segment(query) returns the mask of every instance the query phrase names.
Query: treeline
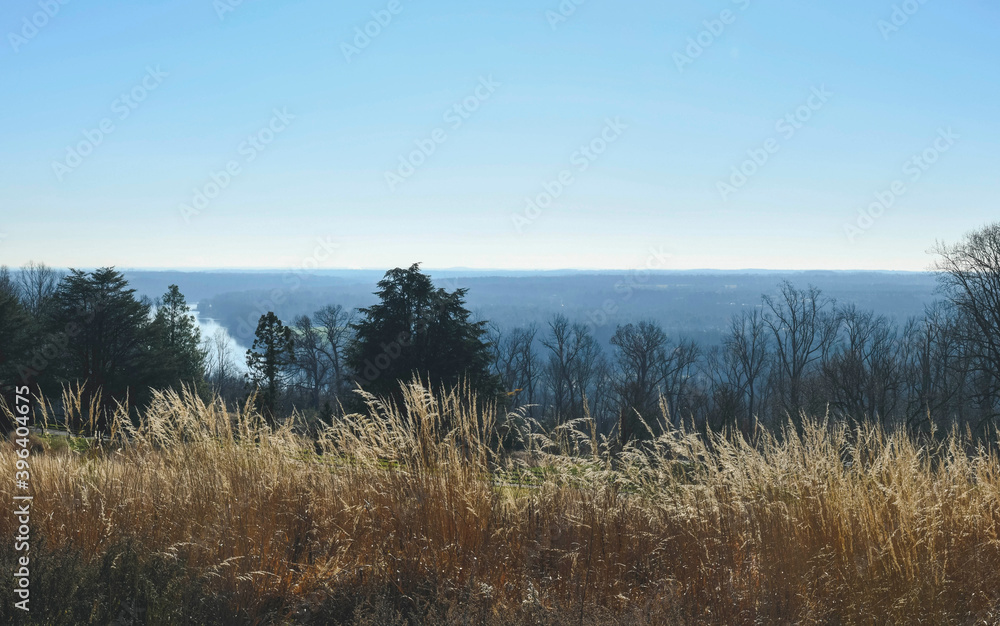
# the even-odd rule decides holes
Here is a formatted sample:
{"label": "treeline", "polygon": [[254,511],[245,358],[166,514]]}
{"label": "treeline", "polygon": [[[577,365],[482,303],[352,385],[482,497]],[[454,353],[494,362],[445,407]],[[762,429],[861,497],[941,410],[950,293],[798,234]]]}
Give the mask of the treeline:
{"label": "treeline", "polygon": [[763,296],[761,304],[734,316],[721,345],[705,348],[693,342],[670,337],[653,321],[619,326],[607,348],[594,341],[589,327],[556,315],[547,326],[498,331],[493,336],[494,370],[514,393],[516,404],[534,405],[529,414],[551,424],[591,416],[604,434],[619,432],[627,440],[682,423],[715,429],[734,428],[747,433],[760,426],[779,428],[788,423],[800,429],[803,414],[853,421],[876,421],[887,427],[901,426],[923,432],[957,426],[982,432],[996,423],[998,391],[995,374],[982,358],[983,343],[969,329],[958,306],[944,301],[929,308],[925,316],[900,323],[850,304],[840,305],[812,287],[801,289],[783,282],[777,295]]}
{"label": "treeline", "polygon": [[749,431],[760,426],[779,428],[787,424],[801,430],[803,414],[856,422],[870,421],[923,433],[956,427],[979,434],[994,433],[1000,413],[1000,223],[972,232],[956,245],[936,244],[936,269],[942,299],[926,308],[924,315],[898,321],[848,303],[838,303],[814,287],[799,288],[786,281],[772,294],[763,296],[759,304],[734,315],[720,345],[706,348],[686,339],[670,337],[653,321],[618,326],[608,346],[595,342],[590,326],[557,315],[546,325],[494,332],[492,337],[493,369],[508,390],[515,390],[514,402],[532,406],[532,416],[554,424],[591,415],[603,432],[629,439],[685,422],[696,427]]}
{"label": "treeline", "polygon": [[[0,389],[8,402],[14,385],[31,385],[34,393],[40,392],[60,409],[58,401],[66,389],[79,390],[89,429],[103,429],[103,418],[121,401],[139,407],[147,401],[152,390],[189,383],[202,394],[209,392],[204,381],[205,356],[197,327],[181,292],[173,284],[158,302],[137,297],[120,272],[108,267],[88,273],[74,269],[64,275],[42,264],[30,263],[15,272],[0,266]],[[66,424],[72,429],[82,429],[85,424]]]}
{"label": "treeline", "polygon": [[[489,363],[470,368],[485,396],[499,389],[501,402],[551,426],[591,416],[601,432],[628,440],[683,423],[715,429],[800,428],[803,414],[856,422],[869,421],[922,433],[957,427],[984,434],[997,425],[1000,390],[1000,226],[992,225],[969,235],[959,245],[937,245],[941,300],[927,307],[923,315],[899,320],[826,297],[818,288],[784,283],[732,318],[720,344],[707,347],[682,337],[672,337],[652,320],[617,326],[607,344],[595,339],[594,324],[555,315],[544,325],[508,328],[480,323],[469,331],[468,312],[461,307],[464,290],[451,294],[466,320],[447,331],[418,331],[444,354],[468,352],[482,342]],[[288,390],[316,406],[325,400],[337,406],[357,384],[384,395],[415,372],[432,377],[444,367],[448,357],[431,355],[427,346],[400,347],[395,341],[397,332],[418,327],[435,305],[427,295],[431,281],[415,267],[388,273],[377,294],[382,304],[350,314],[335,306],[293,321],[295,339],[304,338],[296,361],[288,362]],[[334,315],[336,332],[332,337],[324,320]],[[422,281],[422,295],[406,285]]]}
{"label": "treeline", "polygon": [[[798,285],[814,284],[841,302],[852,302],[898,319],[922,314],[925,303],[933,299],[935,278],[927,272],[912,273],[795,271],[755,273],[726,272],[712,273],[675,272],[638,267],[626,272],[590,272],[559,274],[542,273],[513,276],[465,276],[457,279],[434,273],[435,282],[450,289],[459,285],[469,288],[467,306],[481,318],[504,329],[535,324],[544,329],[553,313],[562,313],[572,320],[590,324],[593,336],[606,346],[615,330],[615,323],[655,321],[672,336],[682,335],[707,346],[720,343],[731,314],[744,306],[759,303],[760,294],[770,292],[785,278]],[[288,324],[300,315],[310,315],[333,302],[350,311],[373,304],[372,286],[380,276],[361,284],[363,273],[337,282],[324,276],[309,276],[296,283],[292,275],[272,274],[232,274],[241,281],[256,275],[258,284],[225,284],[226,275],[205,273],[209,278],[199,275],[172,274],[168,279],[181,285],[189,299],[197,300],[200,314],[218,321],[237,342],[249,347],[259,315],[271,310]],[[149,272],[130,272],[126,274],[136,287],[151,293],[161,292],[166,279]],[[272,290],[282,289],[280,301],[271,300]]]}
{"label": "treeline", "polygon": [[378,283],[377,304],[351,311],[334,304],[284,323],[272,311],[260,317],[244,370],[237,367],[224,334],[203,340],[182,294],[173,284],[158,302],[137,298],[120,273],[111,268],[60,276],[43,265],[31,264],[16,272],[0,269],[0,381],[6,393],[17,380],[35,383],[48,398],[57,398],[67,385],[81,386],[95,416],[125,400],[140,407],[153,389],[189,384],[232,401],[255,399],[265,416],[277,420],[295,411],[324,421],[359,406],[358,388],[393,401],[400,382],[416,377],[437,386],[465,385],[487,400],[552,426],[590,416],[602,433],[630,440],[685,423],[711,429],[800,428],[803,415],[828,415],[837,420],[870,421],[923,433],[956,426],[982,434],[995,427],[1000,407],[1000,224],[971,233],[957,245],[938,244],[938,276],[943,297],[920,316],[900,321],[825,296],[818,288],[787,283],[733,317],[720,345],[706,346],[667,333],[652,320],[616,326],[609,342],[596,340],[593,324],[554,315],[547,324],[507,329],[474,320],[465,305],[466,290],[437,289],[418,265],[392,270]]}

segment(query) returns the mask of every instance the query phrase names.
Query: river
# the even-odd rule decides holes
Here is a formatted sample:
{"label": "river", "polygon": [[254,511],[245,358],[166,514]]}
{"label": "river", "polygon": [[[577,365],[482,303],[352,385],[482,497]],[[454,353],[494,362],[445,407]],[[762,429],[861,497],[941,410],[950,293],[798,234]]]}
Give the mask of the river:
{"label": "river", "polygon": [[246,371],[246,355],[247,347],[241,344],[233,337],[229,334],[227,329],[218,323],[215,319],[207,317],[202,318],[199,313],[197,303],[190,305],[191,313],[194,317],[198,325],[203,340],[207,340],[211,343],[218,332],[230,342],[230,348],[229,352],[237,369],[242,372]]}

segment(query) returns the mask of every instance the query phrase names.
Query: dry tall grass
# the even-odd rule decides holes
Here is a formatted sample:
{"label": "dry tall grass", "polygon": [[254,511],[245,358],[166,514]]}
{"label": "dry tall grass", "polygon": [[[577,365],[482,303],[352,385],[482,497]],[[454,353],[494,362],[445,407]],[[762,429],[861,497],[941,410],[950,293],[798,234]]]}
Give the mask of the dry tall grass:
{"label": "dry tall grass", "polygon": [[[804,437],[763,435],[753,446],[740,439],[673,433],[613,455],[582,420],[544,436],[515,417],[498,424],[458,392],[437,397],[412,384],[400,409],[369,398],[368,414],[343,418],[316,440],[296,434],[294,425],[272,431],[251,409],[204,403],[190,394],[158,394],[136,429],[122,420],[114,442],[89,452],[51,451],[32,457],[32,619],[37,623],[324,623],[771,624],[990,624],[1000,620],[1000,458],[957,435],[923,445],[904,435],[808,423]],[[505,455],[493,433],[507,429],[526,440],[529,451]],[[3,575],[2,622],[25,617],[12,607],[11,576]],[[4,539],[0,553],[3,571],[13,571],[12,540]],[[14,537],[10,514],[0,517],[0,537]],[[13,502],[13,481],[0,481],[3,502]],[[0,451],[0,466],[14,468],[12,447]]]}

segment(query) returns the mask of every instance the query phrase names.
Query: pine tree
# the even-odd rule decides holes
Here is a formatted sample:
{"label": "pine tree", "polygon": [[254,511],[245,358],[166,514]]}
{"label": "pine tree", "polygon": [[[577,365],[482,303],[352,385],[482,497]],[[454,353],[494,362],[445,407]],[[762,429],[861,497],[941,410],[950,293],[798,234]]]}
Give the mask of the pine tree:
{"label": "pine tree", "polygon": [[170,285],[160,302],[153,322],[157,340],[156,349],[159,353],[158,364],[159,368],[158,377],[168,384],[194,384],[197,390],[203,394],[207,392],[207,386],[204,379],[205,354],[201,347],[201,335],[195,319],[177,285]]}
{"label": "pine tree", "polygon": [[283,324],[272,311],[260,317],[251,349],[247,350],[246,359],[249,370],[247,376],[250,389],[257,394],[257,404],[266,418],[274,424],[278,399],[289,375],[289,368],[295,359],[293,335],[291,329]]}
{"label": "pine tree", "polygon": [[[111,266],[88,273],[75,269],[61,280],[53,297],[52,314],[49,323],[50,335],[62,339],[51,345],[62,345],[61,353],[43,363],[46,376],[54,375],[56,383],[73,382],[84,383],[84,403],[99,394],[102,400],[99,414],[91,416],[98,427],[104,426],[104,420],[117,403],[128,399],[131,406],[141,406],[148,397],[150,387],[155,385],[153,348],[155,341],[150,322],[151,303],[146,299],[138,299],[123,275]],[[58,389],[50,389],[49,394],[58,393]]]}
{"label": "pine tree", "polygon": [[429,276],[420,272],[418,263],[407,269],[397,268],[388,272],[378,284],[379,303],[360,310],[363,319],[351,326],[357,334],[348,351],[347,363],[354,373],[355,381],[368,391],[380,396],[393,396],[398,393],[400,381],[408,381],[415,375],[433,386],[453,386],[461,382],[466,383],[484,399],[492,399],[499,391],[499,383],[489,370],[490,359],[489,346],[485,341],[486,321],[474,322],[470,320],[471,314],[464,306],[465,288],[449,292],[442,288],[435,288]]}
{"label": "pine tree", "polygon": [[[31,380],[23,380],[21,374],[29,355],[34,324],[22,302],[18,297],[17,289],[6,266],[0,266],[0,393],[7,401],[7,406],[14,406],[13,397],[15,386],[35,382]],[[12,427],[14,423],[0,410],[0,427],[6,430]]]}

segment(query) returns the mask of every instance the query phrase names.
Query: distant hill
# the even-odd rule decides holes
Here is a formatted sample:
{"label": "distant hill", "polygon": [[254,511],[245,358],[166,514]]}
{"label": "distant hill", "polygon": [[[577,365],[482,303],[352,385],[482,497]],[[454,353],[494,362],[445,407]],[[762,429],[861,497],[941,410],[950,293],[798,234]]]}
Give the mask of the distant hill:
{"label": "distant hill", "polygon": [[[542,326],[556,313],[563,313],[572,320],[588,323],[599,340],[606,343],[617,325],[642,319],[657,320],[671,335],[684,336],[706,344],[717,343],[732,314],[746,307],[759,306],[762,293],[774,293],[781,280],[788,280],[797,286],[817,285],[827,296],[901,320],[923,313],[924,307],[935,299],[936,280],[931,273],[863,271],[657,271],[647,273],[603,271],[507,272],[447,270],[430,272],[438,285],[449,289],[468,288],[468,307],[481,319],[486,319],[506,328],[536,323]],[[258,316],[270,309],[287,322],[299,314],[310,314],[326,304],[339,304],[347,308],[365,307],[376,301],[372,293],[383,272],[371,270],[339,270],[308,273],[265,271],[128,271],[126,276],[139,293],[156,298],[172,283],[177,284],[190,302],[198,302],[202,316],[214,318],[241,342],[248,343]]]}

